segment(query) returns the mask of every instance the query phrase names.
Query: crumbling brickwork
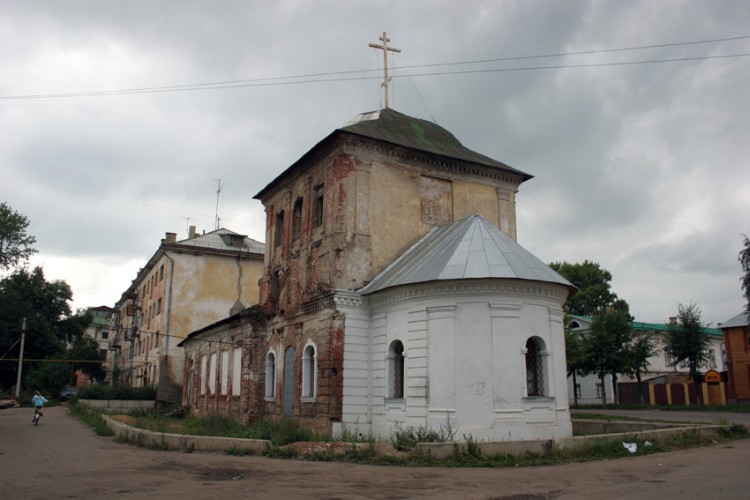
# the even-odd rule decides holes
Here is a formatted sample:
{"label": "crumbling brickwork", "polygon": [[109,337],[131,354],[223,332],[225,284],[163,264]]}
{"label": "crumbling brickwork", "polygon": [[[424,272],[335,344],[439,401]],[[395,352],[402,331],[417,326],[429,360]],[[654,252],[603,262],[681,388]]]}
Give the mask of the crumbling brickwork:
{"label": "crumbling brickwork", "polygon": [[[457,142],[446,130],[388,111],[384,119],[396,127],[389,130],[416,148],[401,145],[390,136],[385,140],[372,139],[365,134],[336,131],[324,139],[256,195],[266,209],[266,242],[263,274],[259,282],[259,310],[269,319],[262,329],[220,333],[218,327],[211,335],[228,335],[232,341],[252,344],[253,362],[243,368],[242,397],[207,394],[194,379],[192,404],[200,411],[244,412],[249,419],[258,416],[290,416],[319,431],[327,434],[342,417],[344,353],[346,318],[336,307],[334,298],[344,291],[356,291],[368,283],[416,241],[437,226],[478,213],[515,238],[515,214],[514,195],[519,184],[529,176],[457,146]],[[197,368],[221,373],[206,350]],[[418,129],[417,137],[405,137]]]}

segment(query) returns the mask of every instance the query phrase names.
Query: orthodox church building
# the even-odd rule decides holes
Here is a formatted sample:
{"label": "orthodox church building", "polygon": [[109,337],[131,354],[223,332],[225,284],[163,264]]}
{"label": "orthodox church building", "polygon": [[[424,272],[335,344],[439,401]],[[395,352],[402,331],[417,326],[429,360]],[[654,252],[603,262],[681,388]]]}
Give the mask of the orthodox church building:
{"label": "orthodox church building", "polygon": [[245,420],[266,416],[289,416],[325,433],[354,432],[385,439],[396,425],[439,428],[449,421],[457,434],[490,441],[559,439],[571,436],[567,389],[562,305],[575,288],[516,242],[515,193],[532,176],[464,147],[451,133],[436,124],[407,116],[387,107],[379,111],[363,114],[323,139],[255,196],[266,208],[266,246],[258,305],[193,333],[184,342],[187,382],[182,400],[197,413],[221,411]]}

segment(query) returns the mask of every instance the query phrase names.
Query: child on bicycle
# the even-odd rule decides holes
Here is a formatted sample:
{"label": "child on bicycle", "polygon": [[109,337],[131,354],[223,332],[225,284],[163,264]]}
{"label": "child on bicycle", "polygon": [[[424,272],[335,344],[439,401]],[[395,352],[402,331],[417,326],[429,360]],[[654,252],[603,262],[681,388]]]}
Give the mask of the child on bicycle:
{"label": "child on bicycle", "polygon": [[41,395],[39,391],[35,391],[34,395],[32,398],[32,402],[35,407],[35,411],[43,415],[43,405],[49,401]]}

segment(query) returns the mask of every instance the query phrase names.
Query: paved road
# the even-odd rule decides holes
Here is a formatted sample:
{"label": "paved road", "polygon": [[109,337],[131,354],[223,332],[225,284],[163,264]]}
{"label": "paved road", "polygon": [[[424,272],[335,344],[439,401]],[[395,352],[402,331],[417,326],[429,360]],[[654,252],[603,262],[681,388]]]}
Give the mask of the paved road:
{"label": "paved road", "polygon": [[744,425],[750,428],[750,413],[720,412],[686,411],[662,410],[628,410],[590,409],[570,410],[573,417],[577,413],[594,413],[606,415],[627,416],[645,420],[660,420],[672,422],[685,422],[708,423],[722,424],[733,423]]}
{"label": "paved road", "polygon": [[73,498],[80,499],[126,498],[133,499],[206,499],[210,498],[329,499],[441,498],[495,499],[659,498],[664,499],[716,498],[729,499],[749,498],[750,485],[750,439],[693,450],[599,462],[553,466],[487,469],[414,468],[365,466],[205,454],[155,451],[127,446],[95,435],[91,429],[67,414],[65,407],[48,408],[39,427],[31,425],[31,409],[0,409],[0,498],[4,500]]}

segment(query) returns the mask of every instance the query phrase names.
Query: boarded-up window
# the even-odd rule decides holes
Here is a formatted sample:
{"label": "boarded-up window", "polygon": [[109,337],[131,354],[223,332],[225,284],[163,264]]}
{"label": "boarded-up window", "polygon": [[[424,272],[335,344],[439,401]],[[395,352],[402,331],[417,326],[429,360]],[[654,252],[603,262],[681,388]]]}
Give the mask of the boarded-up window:
{"label": "boarded-up window", "polygon": [[266,398],[273,398],[275,395],[275,354],[271,352],[267,355],[266,361],[265,374],[266,374],[265,381],[265,394]]}
{"label": "boarded-up window", "polygon": [[241,387],[242,352],[242,348],[235,348],[233,355],[233,359],[232,386],[232,395],[239,395]]}
{"label": "boarded-up window", "polygon": [[205,395],[207,386],[207,357],[203,356],[201,359],[201,370],[200,374],[201,378],[201,384],[200,393]]}
{"label": "boarded-up window", "polygon": [[321,225],[323,221],[324,193],[323,184],[319,184],[314,187],[313,198],[312,221],[313,228]]}
{"label": "boarded-up window", "polygon": [[303,369],[302,392],[302,397],[310,398],[315,397],[316,393],[315,389],[316,387],[316,377],[317,369],[316,365],[317,361],[314,345],[311,344],[306,346],[303,353]]}
{"label": "boarded-up window", "polygon": [[284,220],[284,211],[282,210],[277,213],[276,217],[274,237],[274,245],[279,246],[283,243]]}
{"label": "boarded-up window", "polygon": [[208,389],[211,394],[215,394],[216,388],[216,380],[217,372],[216,374],[217,364],[217,354],[213,352],[210,356],[209,366],[208,373]]}
{"label": "boarded-up window", "polygon": [[221,378],[220,376],[221,384],[221,394],[227,394],[228,390],[229,362],[229,354],[228,350],[222,351],[221,364]]}
{"label": "boarded-up window", "polygon": [[421,200],[422,221],[424,224],[432,226],[443,225],[451,222],[453,217],[452,189],[452,185],[451,181],[424,176],[421,176],[421,190],[420,194]]}
{"label": "boarded-up window", "polygon": [[298,198],[295,202],[293,206],[292,225],[292,238],[296,240],[301,237],[302,231],[303,203],[302,198]]}

